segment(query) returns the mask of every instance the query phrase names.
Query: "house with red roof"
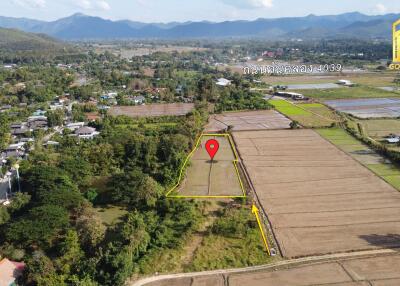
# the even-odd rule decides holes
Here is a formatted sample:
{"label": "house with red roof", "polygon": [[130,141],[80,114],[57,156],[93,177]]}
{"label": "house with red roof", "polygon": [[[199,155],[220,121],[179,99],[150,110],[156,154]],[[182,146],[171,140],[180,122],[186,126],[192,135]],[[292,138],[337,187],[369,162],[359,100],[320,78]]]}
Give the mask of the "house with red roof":
{"label": "house with red roof", "polygon": [[13,286],[17,285],[16,280],[22,275],[25,268],[25,264],[22,262],[13,262],[6,258],[4,258],[4,259],[0,261],[0,286]]}

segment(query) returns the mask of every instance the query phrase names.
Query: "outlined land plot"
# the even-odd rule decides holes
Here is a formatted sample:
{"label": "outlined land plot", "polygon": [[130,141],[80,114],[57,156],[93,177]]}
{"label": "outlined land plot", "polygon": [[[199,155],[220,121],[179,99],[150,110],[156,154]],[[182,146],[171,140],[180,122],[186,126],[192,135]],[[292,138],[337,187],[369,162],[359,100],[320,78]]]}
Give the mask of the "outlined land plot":
{"label": "outlined land plot", "polygon": [[[245,193],[241,179],[239,175],[237,164],[237,154],[231,138],[229,134],[203,134],[199,139],[194,149],[190,154],[182,167],[178,184],[167,193],[167,197],[174,198],[234,198],[245,197]],[[211,139],[216,139],[219,143],[219,149],[213,160],[210,160],[210,157],[205,147],[206,142]]]}

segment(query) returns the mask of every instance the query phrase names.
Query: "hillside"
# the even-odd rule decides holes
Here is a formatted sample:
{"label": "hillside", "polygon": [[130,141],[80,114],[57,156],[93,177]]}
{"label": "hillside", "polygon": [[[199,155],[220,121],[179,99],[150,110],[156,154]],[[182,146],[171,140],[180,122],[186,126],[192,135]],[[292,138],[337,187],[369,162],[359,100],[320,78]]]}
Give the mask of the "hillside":
{"label": "hillside", "polygon": [[62,50],[70,47],[69,45],[61,42],[50,37],[46,35],[29,33],[13,29],[8,29],[0,28],[0,49],[6,50],[19,51],[29,51],[58,50]]}
{"label": "hillside", "polygon": [[16,28],[29,32],[46,34],[59,39],[70,40],[103,39],[131,39],[142,38],[163,39],[196,38],[222,38],[255,37],[274,40],[296,38],[309,39],[351,37],[368,39],[373,38],[382,38],[389,39],[391,35],[391,23],[400,18],[400,14],[392,14],[373,16],[366,15],[356,12],[337,15],[331,15],[321,16],[311,15],[304,17],[293,17],[269,19],[258,19],[251,21],[228,21],[216,23],[204,21],[200,22],[168,23],[144,23],[125,20],[113,21],[82,14],[77,14],[51,22],[47,22],[20,18],[0,17],[0,27]]}

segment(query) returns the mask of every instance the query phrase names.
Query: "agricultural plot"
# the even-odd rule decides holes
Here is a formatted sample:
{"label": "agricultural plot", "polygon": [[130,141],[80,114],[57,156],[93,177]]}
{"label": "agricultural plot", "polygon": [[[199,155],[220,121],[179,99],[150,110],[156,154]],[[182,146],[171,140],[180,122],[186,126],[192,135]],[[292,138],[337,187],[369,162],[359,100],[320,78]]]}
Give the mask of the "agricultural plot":
{"label": "agricultural plot", "polygon": [[[187,163],[183,168],[181,172],[186,171],[182,176],[178,185],[168,193],[168,197],[185,198],[191,197],[204,198],[224,198],[245,197],[242,182],[240,178],[236,163],[237,158],[235,152],[234,147],[231,143],[229,136],[216,136],[202,135],[198,143],[193,151],[189,156]],[[216,139],[219,143],[219,150],[213,160],[210,160],[210,157],[206,150],[205,145],[208,139]]]}
{"label": "agricultural plot", "polygon": [[270,100],[269,102],[280,112],[291,119],[299,122],[302,126],[307,127],[326,127],[331,125],[339,120],[335,113],[327,107],[321,104],[315,103],[306,103],[296,104],[289,102],[285,100]]}
{"label": "agricultural plot", "polygon": [[400,191],[400,170],[393,164],[389,161],[378,154],[367,146],[363,144],[354,138],[348,133],[341,129],[327,129],[323,130],[316,130],[320,135],[335,145],[340,149],[347,153],[356,160],[382,178],[391,185],[395,188]]}
{"label": "agricultural plot", "polygon": [[369,119],[367,120],[357,120],[356,123],[358,123],[362,126],[364,134],[376,140],[382,140],[382,139],[390,134],[400,134],[400,120],[398,119]]}
{"label": "agricultural plot", "polygon": [[217,132],[222,130],[226,130],[230,125],[233,131],[250,130],[257,130],[280,129],[290,128],[289,127],[291,121],[284,116],[277,112],[273,110],[264,110],[262,111],[256,111],[234,112],[228,112],[211,116],[208,125],[204,128],[208,132]]}
{"label": "agricultural plot", "polygon": [[185,115],[190,112],[194,109],[194,104],[188,103],[174,103],[170,104],[155,104],[135,106],[114,106],[109,110],[109,114],[113,116],[118,116],[122,115],[132,117],[134,118],[139,117],[148,117],[171,116],[180,116]]}
{"label": "agricultural plot", "polygon": [[299,92],[308,97],[320,99],[324,100],[343,99],[373,98],[400,98],[400,93],[387,91],[381,89],[376,87],[364,86],[355,86],[357,87],[335,88],[336,89],[300,90]]}
{"label": "agricultural plot", "polygon": [[337,82],[339,80],[348,80],[356,84],[368,86],[372,87],[393,86],[394,84],[395,75],[392,73],[361,73],[357,74],[333,75],[303,75],[281,76],[267,76],[262,79],[267,83],[277,85],[317,84],[329,84]]}
{"label": "agricultural plot", "polygon": [[363,99],[341,100],[333,100],[325,101],[325,104],[341,112],[347,113],[359,118],[373,118],[396,117],[400,117],[400,99],[386,98],[372,98],[370,99]]}
{"label": "agricultural plot", "polygon": [[343,88],[343,86],[333,83],[315,83],[313,84],[291,84],[287,85],[287,89],[292,90],[301,90],[324,89],[328,89]]}
{"label": "agricultural plot", "polygon": [[[289,258],[313,255],[400,246],[400,242],[397,238],[400,234],[400,193],[380,178],[312,130],[235,132],[234,137],[238,150],[263,207],[268,215],[278,243],[284,256]],[[348,140],[340,138],[336,140]]]}

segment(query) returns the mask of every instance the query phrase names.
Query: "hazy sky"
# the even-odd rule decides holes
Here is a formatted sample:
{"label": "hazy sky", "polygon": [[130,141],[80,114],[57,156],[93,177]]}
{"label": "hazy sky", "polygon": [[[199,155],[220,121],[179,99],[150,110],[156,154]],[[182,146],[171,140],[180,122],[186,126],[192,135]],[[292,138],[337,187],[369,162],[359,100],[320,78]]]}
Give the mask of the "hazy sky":
{"label": "hazy sky", "polygon": [[357,11],[367,14],[400,13],[400,0],[395,0],[0,0],[0,15],[4,16],[33,18],[44,20],[55,20],[78,12],[110,19],[126,19],[149,22],[191,21],[206,20],[217,21],[241,19],[272,18],[287,16],[302,16],[310,14],[323,15]]}

